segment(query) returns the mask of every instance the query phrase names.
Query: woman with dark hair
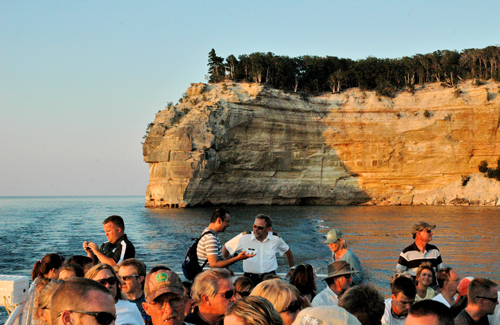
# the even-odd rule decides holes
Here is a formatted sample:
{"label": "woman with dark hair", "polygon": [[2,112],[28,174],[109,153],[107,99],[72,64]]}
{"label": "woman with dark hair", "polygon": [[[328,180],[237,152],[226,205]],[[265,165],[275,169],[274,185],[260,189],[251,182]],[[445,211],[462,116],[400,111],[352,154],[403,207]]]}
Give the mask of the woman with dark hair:
{"label": "woman with dark hair", "polygon": [[306,298],[310,301],[316,296],[316,279],[317,279],[315,274],[314,269],[310,264],[302,264],[297,267],[293,273],[290,278],[290,284],[294,285],[299,291],[302,296]]}
{"label": "woman with dark hair", "polygon": [[126,324],[131,325],[144,325],[144,321],[140,312],[135,304],[127,300],[121,290],[121,284],[113,267],[107,264],[98,264],[89,269],[85,274],[85,278],[94,280],[105,286],[111,293],[115,300],[116,316],[115,324],[118,325]]}
{"label": "woman with dark hair", "polygon": [[52,253],[51,254],[47,254],[40,260],[35,263],[32,272],[32,280],[34,280],[38,277],[52,279],[58,279],[59,272],[66,258],[58,254]]}
{"label": "woman with dark hair", "polygon": [[417,293],[416,291],[415,301],[425,300],[434,298],[436,295],[436,293],[430,286],[435,279],[435,275],[434,270],[430,262],[423,262],[417,269],[415,281],[416,287]]}

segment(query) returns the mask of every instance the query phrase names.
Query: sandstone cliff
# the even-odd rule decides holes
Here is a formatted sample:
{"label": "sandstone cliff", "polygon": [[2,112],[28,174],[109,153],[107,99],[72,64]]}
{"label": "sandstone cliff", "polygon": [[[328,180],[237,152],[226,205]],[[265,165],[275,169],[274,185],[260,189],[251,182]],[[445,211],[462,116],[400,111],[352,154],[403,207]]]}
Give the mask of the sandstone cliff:
{"label": "sandstone cliff", "polygon": [[342,93],[305,98],[256,84],[242,84],[227,82],[223,84],[193,84],[187,91],[183,102],[158,113],[143,147],[144,160],[150,164],[150,181],[146,195],[146,207],[180,207],[207,204],[272,204],[289,205],[300,204],[323,205],[372,204],[424,204],[499,205],[500,184],[478,173],[477,165],[484,159],[495,165],[500,153],[500,111],[499,84],[490,82],[477,87],[466,81],[455,88],[445,88],[436,83],[417,88],[415,93],[401,92],[395,98],[379,97],[374,93],[352,89]]}

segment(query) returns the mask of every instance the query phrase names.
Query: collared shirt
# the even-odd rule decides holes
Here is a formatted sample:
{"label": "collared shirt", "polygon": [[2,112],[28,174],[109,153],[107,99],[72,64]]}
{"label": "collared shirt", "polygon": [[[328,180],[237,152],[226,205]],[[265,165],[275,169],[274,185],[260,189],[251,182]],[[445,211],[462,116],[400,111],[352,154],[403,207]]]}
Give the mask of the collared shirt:
{"label": "collared shirt", "polygon": [[117,264],[121,263],[124,259],[133,258],[135,257],[135,250],[134,246],[128,239],[126,233],[114,243],[106,242],[101,245],[100,250],[105,256],[112,258]]}
{"label": "collared shirt", "polygon": [[439,302],[440,302],[444,304],[449,308],[451,307],[450,303],[446,300],[442,294],[441,293],[437,295],[433,298],[431,299]]}
{"label": "collared shirt", "polygon": [[338,301],[339,299],[336,293],[327,285],[327,287],[317,295],[316,295],[311,303],[313,307],[338,305]]}
{"label": "collared shirt", "polygon": [[396,269],[401,272],[408,271],[412,276],[416,277],[416,272],[418,268],[422,262],[430,262],[436,271],[437,271],[443,268],[443,265],[440,251],[436,246],[428,244],[426,246],[424,252],[421,252],[415,242],[407,247],[401,252]]}
{"label": "collared shirt", "polygon": [[385,300],[385,309],[384,314],[381,321],[382,324],[393,325],[404,325],[406,321],[406,316],[399,317],[393,313],[392,308],[392,298],[389,298]]}
{"label": "collared shirt", "polygon": [[277,251],[281,256],[289,250],[289,246],[279,237],[270,232],[262,242],[259,241],[253,233],[241,233],[226,243],[225,246],[232,256],[237,251],[245,251],[249,254],[257,254],[254,257],[243,260],[243,268],[244,272],[260,274],[275,271],[278,267],[276,256]]}

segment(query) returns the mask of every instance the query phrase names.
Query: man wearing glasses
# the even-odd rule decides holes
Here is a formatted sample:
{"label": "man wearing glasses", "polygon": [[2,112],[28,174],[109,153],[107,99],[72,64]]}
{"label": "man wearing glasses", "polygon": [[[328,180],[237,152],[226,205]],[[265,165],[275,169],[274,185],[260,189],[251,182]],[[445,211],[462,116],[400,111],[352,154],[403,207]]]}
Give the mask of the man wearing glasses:
{"label": "man wearing glasses", "polygon": [[412,236],[415,240],[414,243],[407,247],[401,252],[396,268],[398,272],[408,271],[415,280],[417,270],[422,262],[430,262],[436,272],[443,268],[443,265],[440,251],[436,246],[428,244],[432,239],[433,232],[431,231],[437,226],[421,221],[413,225],[412,230]]}
{"label": "man wearing glasses", "polygon": [[147,314],[151,316],[152,324],[155,325],[169,324],[174,325],[184,325],[184,308],[187,302],[187,296],[184,295],[184,291],[182,283],[178,275],[167,267],[163,266],[154,266],[149,272],[145,281],[145,294],[146,302],[143,303],[143,307]]}
{"label": "man wearing glasses", "polygon": [[125,260],[119,264],[118,277],[120,279],[122,286],[122,291],[130,302],[135,303],[141,313],[145,323],[147,323],[151,318],[144,310],[142,304],[145,300],[144,287],[146,275],[146,265],[141,261],[135,258],[131,258]]}
{"label": "man wearing glasses", "polygon": [[193,299],[197,305],[192,313],[188,314],[185,319],[186,322],[196,325],[211,325],[222,324],[224,315],[230,305],[236,301],[236,291],[230,274],[228,270],[215,268],[216,269],[209,269],[197,275],[193,283],[191,290]]}
{"label": "man wearing glasses", "polygon": [[440,293],[431,300],[439,301],[444,304],[449,308],[456,303],[454,298],[457,292],[458,285],[460,281],[459,275],[450,267],[445,267],[438,272],[437,277],[438,288]]}
{"label": "man wearing glasses", "polygon": [[294,261],[293,254],[289,247],[277,234],[273,234],[272,229],[272,221],[270,217],[266,215],[260,214],[256,216],[253,227],[253,232],[248,232],[242,233],[232,239],[225,244],[223,248],[223,256],[226,258],[238,251],[245,251],[249,254],[255,254],[255,257],[243,261],[244,276],[249,277],[255,285],[261,282],[266,274],[276,274],[276,270],[278,266],[276,257],[276,253],[286,257],[290,270],[294,270]]}
{"label": "man wearing glasses", "polygon": [[468,297],[468,304],[466,308],[459,313],[455,320],[455,325],[490,324],[488,320],[488,315],[493,315],[496,307],[499,303],[498,301],[497,284],[488,279],[482,278],[475,278],[470,282],[467,295]]}
{"label": "man wearing glasses", "polygon": [[54,293],[51,300],[50,310],[51,312],[52,324],[59,325],[98,325],[107,325],[114,324],[116,317],[116,312],[114,299],[110,292],[101,284],[95,281],[84,278],[71,278],[64,281]]}
{"label": "man wearing glasses", "polygon": [[338,305],[339,297],[352,286],[352,275],[356,273],[347,262],[342,260],[333,262],[328,265],[328,276],[324,280],[327,284],[326,288],[313,298],[311,303],[313,307],[317,307],[327,305],[329,306]]}

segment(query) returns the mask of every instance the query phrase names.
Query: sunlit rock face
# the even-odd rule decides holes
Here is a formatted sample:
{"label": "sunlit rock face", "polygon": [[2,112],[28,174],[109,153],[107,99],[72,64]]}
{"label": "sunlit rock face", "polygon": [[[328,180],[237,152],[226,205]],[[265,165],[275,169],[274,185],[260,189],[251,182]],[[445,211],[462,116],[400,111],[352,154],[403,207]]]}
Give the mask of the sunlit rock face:
{"label": "sunlit rock face", "polygon": [[147,189],[145,206],[150,207],[180,207],[211,204],[282,205],[423,204],[497,205],[500,192],[496,181],[475,174],[480,161],[487,160],[494,168],[500,153],[500,104],[498,83],[488,83],[476,87],[466,82],[455,88],[446,88],[436,84],[417,87],[415,93],[401,92],[393,98],[382,97],[355,89],[336,94],[305,98],[255,84],[240,84],[227,82],[222,84],[192,84],[181,103],[158,113],[143,147],[144,159],[150,166],[150,182]]}

